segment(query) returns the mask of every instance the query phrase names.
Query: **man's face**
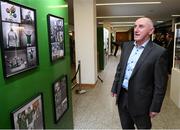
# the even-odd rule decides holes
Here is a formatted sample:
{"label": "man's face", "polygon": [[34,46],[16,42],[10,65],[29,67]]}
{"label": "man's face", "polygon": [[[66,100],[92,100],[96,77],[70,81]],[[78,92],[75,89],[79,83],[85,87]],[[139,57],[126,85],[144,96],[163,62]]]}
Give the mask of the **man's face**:
{"label": "man's face", "polygon": [[148,40],[150,36],[153,32],[153,27],[146,18],[142,18],[138,19],[135,23],[134,30],[134,39],[137,43],[138,44],[142,44],[147,40]]}

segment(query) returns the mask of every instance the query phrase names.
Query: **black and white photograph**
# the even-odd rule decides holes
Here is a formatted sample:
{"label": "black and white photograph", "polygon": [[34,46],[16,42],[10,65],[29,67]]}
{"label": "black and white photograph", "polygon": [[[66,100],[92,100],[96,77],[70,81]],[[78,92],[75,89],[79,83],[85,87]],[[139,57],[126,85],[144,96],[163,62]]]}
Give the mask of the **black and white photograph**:
{"label": "black and white photograph", "polygon": [[44,129],[44,125],[43,104],[42,94],[38,94],[37,96],[28,102],[21,106],[17,109],[11,113],[12,120],[14,128],[15,129]]}
{"label": "black and white photograph", "polygon": [[22,71],[22,70],[27,68],[28,67],[26,55],[26,50],[17,50],[15,51],[6,51],[5,54],[4,58],[5,56],[6,70],[7,76],[9,76],[15,74],[17,72]]}
{"label": "black and white photograph", "polygon": [[21,27],[21,32],[20,30],[21,38],[21,42],[22,46],[28,47],[33,46],[35,46],[35,41],[36,43],[35,38],[35,33],[34,26],[30,25],[22,24]]}
{"label": "black and white photograph", "polygon": [[53,90],[54,102],[55,118],[55,122],[57,123],[66,111],[68,108],[68,104],[67,89],[68,85],[67,87],[67,77],[68,76],[64,75],[61,77],[53,83]]}
{"label": "black and white photograph", "polygon": [[4,48],[9,48],[20,47],[20,43],[19,34],[20,27],[19,24],[4,22],[2,22],[3,30],[3,40]]}
{"label": "black and white photograph", "polygon": [[175,26],[175,35],[174,40],[175,38],[174,45],[175,48],[173,49],[175,49],[174,54],[174,66],[173,64],[174,68],[180,69],[180,23],[176,23]]}
{"label": "black and white photograph", "polygon": [[21,21],[20,11],[20,7],[16,6],[16,5],[5,2],[1,2],[1,19],[4,21],[15,22],[20,23]]}
{"label": "black and white photograph", "polygon": [[1,16],[0,23],[1,35],[0,39],[2,44],[0,44],[1,46],[1,50],[2,62],[4,77],[7,78],[28,70],[32,69],[37,68],[39,63],[38,54],[37,36],[36,19],[36,10],[10,1],[4,2],[1,0],[0,1],[1,6],[0,10]]}
{"label": "black and white photograph", "polygon": [[57,42],[53,42],[55,43],[51,43],[51,48],[52,50],[51,51],[52,55],[52,59],[53,61],[64,56],[64,52],[62,48],[61,50],[61,46],[63,46]]}
{"label": "black and white photograph", "polygon": [[28,65],[29,67],[34,66],[35,66],[37,62],[36,55],[36,51],[35,47],[28,47],[27,50],[27,57]]}
{"label": "black and white photograph", "polygon": [[22,23],[25,24],[33,24],[34,22],[34,12],[31,10],[23,8],[21,8],[22,14]]}
{"label": "black and white photograph", "polygon": [[177,24],[176,27],[176,36],[178,44],[180,43],[180,25]]}
{"label": "black and white photograph", "polygon": [[51,62],[54,62],[58,60],[59,59],[63,58],[65,54],[64,39],[64,20],[63,18],[48,14],[50,15],[47,16],[48,20],[48,26],[49,40],[50,52]]}

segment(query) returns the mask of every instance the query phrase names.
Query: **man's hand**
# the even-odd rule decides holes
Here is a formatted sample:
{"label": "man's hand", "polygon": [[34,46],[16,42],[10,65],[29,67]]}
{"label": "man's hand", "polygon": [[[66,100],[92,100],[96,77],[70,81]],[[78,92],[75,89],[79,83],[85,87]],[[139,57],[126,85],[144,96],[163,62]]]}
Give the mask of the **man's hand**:
{"label": "man's hand", "polygon": [[115,93],[111,92],[112,97],[116,97],[118,95]]}
{"label": "man's hand", "polygon": [[153,118],[159,113],[155,112],[150,112],[149,115],[152,119]]}

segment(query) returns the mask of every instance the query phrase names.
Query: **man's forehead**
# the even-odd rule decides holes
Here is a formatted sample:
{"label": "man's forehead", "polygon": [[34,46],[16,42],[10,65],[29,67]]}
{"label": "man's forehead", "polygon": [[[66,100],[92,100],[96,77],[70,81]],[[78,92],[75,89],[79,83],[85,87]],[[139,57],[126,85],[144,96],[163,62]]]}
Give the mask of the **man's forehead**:
{"label": "man's forehead", "polygon": [[146,25],[146,22],[144,21],[136,21],[134,25]]}
{"label": "man's forehead", "polygon": [[135,25],[136,23],[139,24],[143,24],[147,23],[147,20],[143,18],[136,20]]}
{"label": "man's forehead", "polygon": [[141,25],[146,25],[147,24],[153,26],[153,24],[151,20],[147,18],[141,18],[137,20],[136,19],[135,25],[138,25],[136,24]]}

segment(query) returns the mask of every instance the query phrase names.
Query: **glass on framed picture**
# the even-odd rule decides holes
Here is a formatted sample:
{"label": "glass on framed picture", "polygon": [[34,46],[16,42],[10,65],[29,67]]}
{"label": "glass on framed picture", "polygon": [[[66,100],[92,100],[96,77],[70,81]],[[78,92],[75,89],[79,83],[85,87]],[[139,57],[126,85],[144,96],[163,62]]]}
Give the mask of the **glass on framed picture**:
{"label": "glass on framed picture", "polygon": [[68,88],[67,83],[67,75],[63,75],[63,76],[57,79],[53,84],[53,89],[54,103],[55,119],[56,124],[67,110],[68,108],[68,107],[67,86]]}
{"label": "glass on framed picture", "polygon": [[3,29],[2,27],[2,29],[3,33],[2,31],[3,35],[3,40],[4,48],[11,48],[20,47],[20,43],[19,32],[20,28],[19,24],[12,23],[6,22],[2,22]]}
{"label": "glass on framed picture", "polygon": [[5,2],[1,2],[1,17],[2,21],[6,21],[20,23],[21,21],[20,11],[20,7],[13,4],[12,4]]}
{"label": "glass on framed picture", "polygon": [[174,68],[179,69],[180,69],[180,23],[176,23],[175,26],[175,33],[174,44],[175,48],[174,55]]}
{"label": "glass on framed picture", "polygon": [[53,63],[59,59],[63,58],[65,54],[65,50],[64,37],[64,18],[63,18],[49,14],[48,14],[47,18],[48,22],[48,28],[49,40],[49,44],[50,54],[51,62]]}
{"label": "glass on framed picture", "polygon": [[44,128],[44,116],[43,103],[42,94],[38,94],[38,95],[34,97],[29,101],[24,104],[12,112],[11,111],[11,116],[14,128],[15,129],[38,129],[43,130]]}

